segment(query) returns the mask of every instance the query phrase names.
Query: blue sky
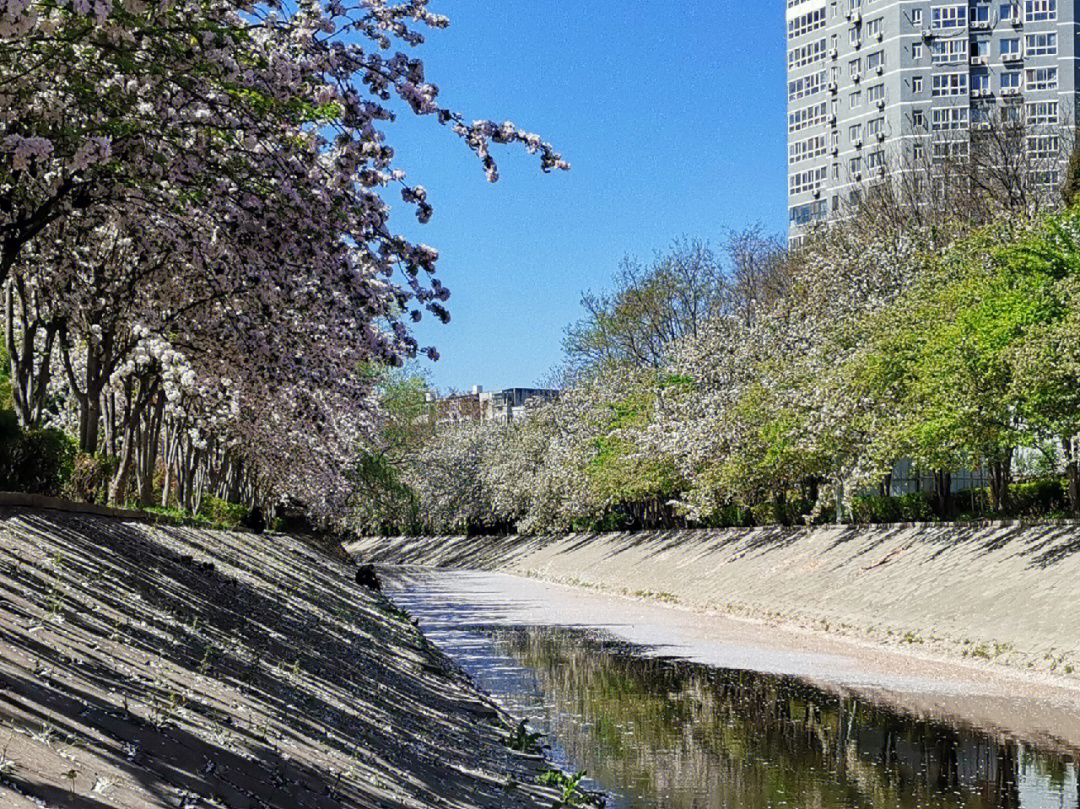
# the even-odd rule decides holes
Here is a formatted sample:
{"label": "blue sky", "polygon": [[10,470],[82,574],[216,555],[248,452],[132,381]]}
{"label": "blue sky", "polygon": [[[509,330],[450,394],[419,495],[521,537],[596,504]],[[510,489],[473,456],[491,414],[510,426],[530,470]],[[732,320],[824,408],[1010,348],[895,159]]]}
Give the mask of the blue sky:
{"label": "blue sky", "polygon": [[552,142],[572,164],[571,172],[545,175],[525,150],[499,147],[500,182],[488,185],[475,158],[462,143],[432,120],[403,115],[389,130],[390,141],[410,182],[424,185],[436,212],[428,226],[414,224],[407,206],[395,202],[392,225],[441,251],[439,277],[451,289],[449,326],[428,318],[415,329],[423,344],[436,344],[443,358],[423,364],[440,390],[481,384],[487,389],[533,385],[559,360],[563,329],[580,315],[580,291],[603,288],[626,254],[648,259],[682,235],[720,242],[726,230],[758,222],[778,233],[786,227],[786,126],[783,4],[646,0],[573,3],[563,0],[432,0],[431,9],[452,19],[449,30],[431,33],[419,51],[444,103],[473,118],[508,119]]}

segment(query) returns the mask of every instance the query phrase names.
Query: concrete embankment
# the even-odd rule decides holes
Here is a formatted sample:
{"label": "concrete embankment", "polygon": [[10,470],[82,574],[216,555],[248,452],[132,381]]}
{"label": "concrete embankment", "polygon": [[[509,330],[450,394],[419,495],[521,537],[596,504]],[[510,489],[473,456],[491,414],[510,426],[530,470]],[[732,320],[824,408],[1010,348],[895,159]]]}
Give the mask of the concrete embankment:
{"label": "concrete embankment", "polygon": [[0,807],[272,807],[286,809],[551,806],[554,792],[535,783],[544,763],[506,748],[508,718],[390,602],[354,583],[355,569],[339,554],[297,538],[156,526],[94,515],[10,508],[0,512]]}
{"label": "concrete embankment", "polygon": [[974,525],[837,526],[505,537],[365,538],[346,546],[348,551],[361,559],[382,563],[494,570],[633,596],[657,599],[679,606],[792,625],[899,646],[915,652],[1003,664],[1075,679],[1080,673],[1080,526],[1072,523],[987,523]]}

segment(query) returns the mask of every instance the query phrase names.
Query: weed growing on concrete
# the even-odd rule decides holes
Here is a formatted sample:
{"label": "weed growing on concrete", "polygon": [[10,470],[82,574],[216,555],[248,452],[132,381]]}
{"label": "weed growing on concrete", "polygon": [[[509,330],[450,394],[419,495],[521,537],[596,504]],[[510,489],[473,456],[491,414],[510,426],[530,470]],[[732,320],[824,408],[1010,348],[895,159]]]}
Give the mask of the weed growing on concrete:
{"label": "weed growing on concrete", "polygon": [[512,729],[505,744],[512,750],[527,753],[538,753],[547,746],[540,741],[545,735],[539,732],[530,732],[527,728],[527,721],[523,719],[519,723],[516,728]]}
{"label": "weed growing on concrete", "polygon": [[580,783],[587,773],[582,771],[572,774],[553,769],[546,771],[539,776],[540,783],[561,790],[561,795],[552,809],[565,806],[570,807],[583,807],[587,806],[602,807],[606,806],[606,798],[601,794],[582,789]]}

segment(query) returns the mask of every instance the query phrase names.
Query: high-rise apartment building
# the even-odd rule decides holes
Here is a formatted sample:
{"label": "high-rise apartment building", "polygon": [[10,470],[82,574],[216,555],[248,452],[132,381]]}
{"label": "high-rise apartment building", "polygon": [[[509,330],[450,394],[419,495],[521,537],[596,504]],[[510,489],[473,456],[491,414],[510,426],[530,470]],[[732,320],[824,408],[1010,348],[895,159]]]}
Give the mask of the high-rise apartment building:
{"label": "high-rise apartment building", "polygon": [[[1001,124],[1026,127],[1023,149],[1060,152],[1055,130],[1076,124],[1078,0],[792,0],[787,0],[789,222],[794,239],[805,226],[833,215],[853,191],[924,150],[963,149],[972,132]],[[1059,182],[1056,169],[1035,178],[1049,187]]]}

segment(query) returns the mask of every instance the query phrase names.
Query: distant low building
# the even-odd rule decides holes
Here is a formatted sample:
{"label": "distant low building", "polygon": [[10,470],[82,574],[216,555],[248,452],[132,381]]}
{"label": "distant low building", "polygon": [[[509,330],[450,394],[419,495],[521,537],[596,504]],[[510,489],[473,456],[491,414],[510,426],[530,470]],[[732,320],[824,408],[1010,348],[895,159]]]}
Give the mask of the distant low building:
{"label": "distant low building", "polygon": [[509,423],[527,416],[529,403],[551,401],[558,397],[559,391],[555,389],[533,388],[511,388],[486,393],[481,386],[475,386],[467,393],[452,393],[442,397],[433,391],[428,393],[427,400],[431,408],[431,416],[437,425],[453,425],[469,422],[492,422]]}
{"label": "distant low building", "polygon": [[497,421],[506,423],[523,418],[527,415],[527,403],[532,402],[539,403],[556,399],[560,391],[553,389],[529,388],[510,388],[499,391],[479,394],[482,411],[482,417],[484,421]]}

